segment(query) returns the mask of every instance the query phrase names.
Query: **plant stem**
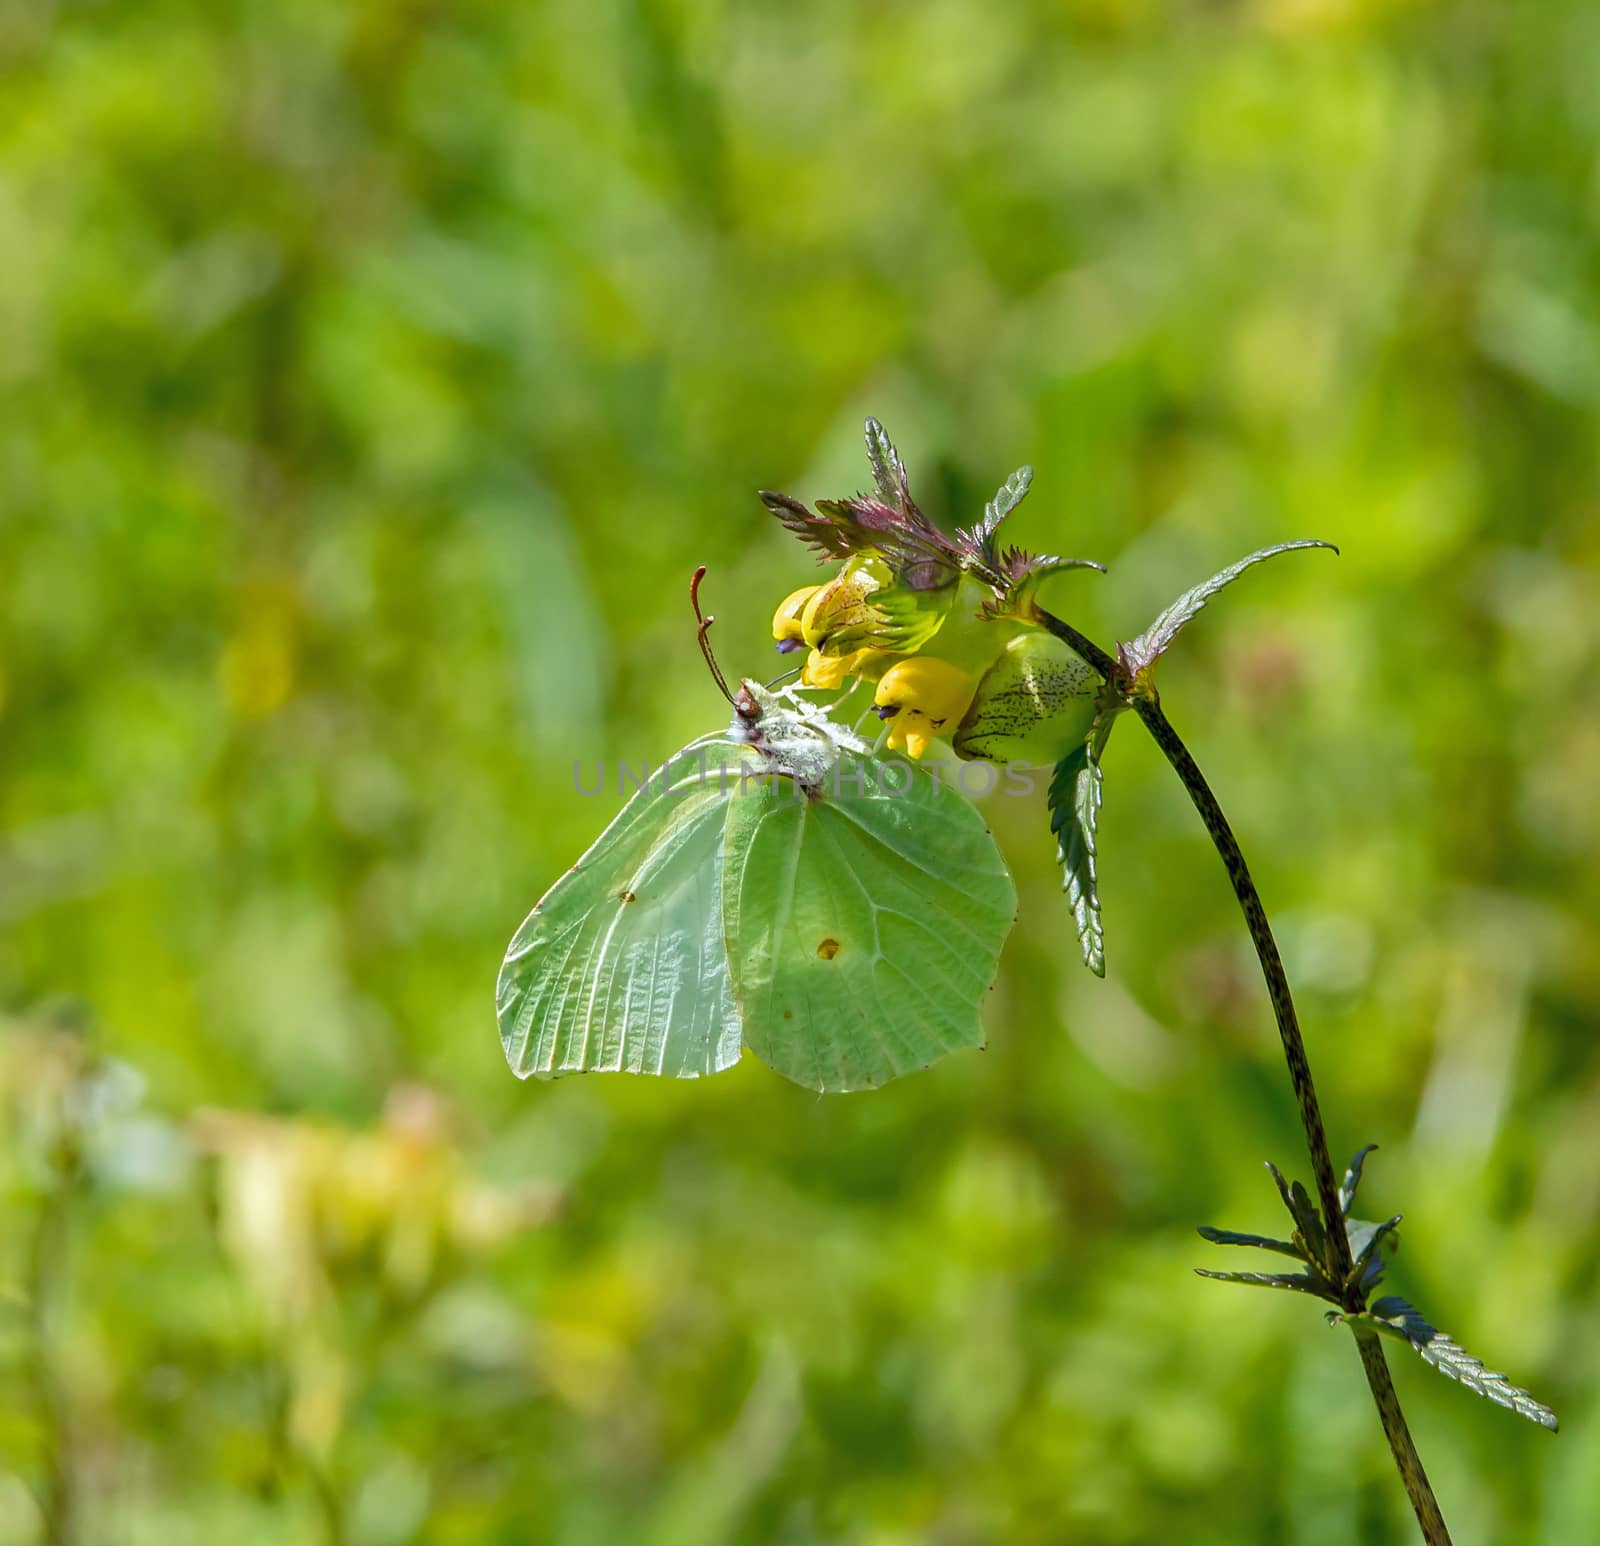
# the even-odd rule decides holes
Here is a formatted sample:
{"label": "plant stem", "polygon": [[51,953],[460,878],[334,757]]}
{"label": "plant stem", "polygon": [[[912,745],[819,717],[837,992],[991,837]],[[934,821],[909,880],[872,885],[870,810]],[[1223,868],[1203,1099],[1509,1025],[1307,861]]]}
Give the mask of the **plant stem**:
{"label": "plant stem", "polygon": [[[1221,856],[1240,905],[1265,978],[1301,1116],[1325,1222],[1330,1271],[1340,1283],[1348,1278],[1353,1264],[1336,1179],[1316,1092],[1286,973],[1262,903],[1232,829],[1196,762],[1162,710],[1152,687],[1136,697],[1132,705],[1186,787]],[[1449,1533],[1406,1423],[1377,1334],[1352,1325],[1370,1387],[1393,1457],[1428,1546],[1451,1546]],[[1346,1306],[1359,1310],[1359,1301]]]}
{"label": "plant stem", "polygon": [[1328,1238],[1331,1272],[1340,1283],[1350,1274],[1352,1260],[1340,1205],[1338,1179],[1332,1162],[1323,1121],[1288,980],[1273,933],[1239,845],[1220,806],[1193,757],[1164,714],[1152,690],[1134,699],[1134,708],[1182,781],[1218,850],[1238,900],[1261,965],[1300,1112]]}
{"label": "plant stem", "polygon": [[[1287,976],[1265,910],[1231,826],[1195,760],[1161,709],[1158,695],[1148,680],[1136,680],[1123,661],[1110,655],[1064,621],[1040,610],[1036,620],[1087,660],[1105,679],[1110,690],[1137,713],[1186,788],[1224,863],[1261,966],[1297,1100],[1326,1230],[1329,1274],[1339,1283],[1350,1278],[1352,1259],[1334,1170],[1319,1104]],[[1400,1475],[1428,1546],[1451,1546],[1448,1530],[1411,1437],[1376,1332],[1352,1324],[1370,1388]],[[1360,1310],[1359,1289],[1353,1289],[1349,1310]]]}
{"label": "plant stem", "polygon": [[1379,1336],[1369,1328],[1352,1325],[1370,1388],[1394,1458],[1427,1546],[1451,1546],[1450,1535],[1413,1442],[1395,1391]]}

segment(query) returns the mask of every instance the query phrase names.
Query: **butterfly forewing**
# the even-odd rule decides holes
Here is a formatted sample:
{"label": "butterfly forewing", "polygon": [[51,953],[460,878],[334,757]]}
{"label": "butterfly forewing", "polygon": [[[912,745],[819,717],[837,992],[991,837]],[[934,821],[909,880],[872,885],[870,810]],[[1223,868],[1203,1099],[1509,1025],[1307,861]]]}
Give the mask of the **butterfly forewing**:
{"label": "butterfly forewing", "polygon": [[723,932],[723,842],[729,802],[737,798],[741,761],[754,755],[717,735],[690,744],[653,775],[576,865],[540,900],[511,941],[497,984],[497,1010],[504,1049],[515,1073],[542,1077],[601,1070],[693,1077],[716,1072],[739,1060],[740,1019],[731,994]]}
{"label": "butterfly forewing", "polygon": [[958,1048],[982,1046],[979,1008],[1015,915],[1015,891],[999,850],[979,813],[960,793],[921,768],[844,756],[823,787],[808,795],[791,780],[775,779],[730,805],[724,841],[723,898],[729,971],[748,1046],[776,1071],[814,1090],[863,1090],[922,1067]]}

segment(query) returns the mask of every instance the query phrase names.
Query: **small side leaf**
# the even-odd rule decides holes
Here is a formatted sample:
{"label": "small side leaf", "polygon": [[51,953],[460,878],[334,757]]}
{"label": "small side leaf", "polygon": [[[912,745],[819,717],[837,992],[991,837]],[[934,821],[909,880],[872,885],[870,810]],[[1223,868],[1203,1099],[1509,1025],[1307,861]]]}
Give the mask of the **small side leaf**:
{"label": "small side leaf", "polygon": [[1102,801],[1103,777],[1099,760],[1100,739],[1097,726],[1083,743],[1057,764],[1048,795],[1052,831],[1058,838],[1058,860],[1064,868],[1064,888],[1071,910],[1084,963],[1097,977],[1105,974],[1103,930],[1097,887],[1096,825]]}
{"label": "small side leaf", "polygon": [[1264,1162],[1273,1180],[1285,1207],[1298,1226],[1300,1221],[1296,1215],[1289,1185],[1285,1177],[1271,1160]]}
{"label": "small side leaf", "polygon": [[1255,552],[1185,593],[1160,613],[1148,629],[1136,639],[1122,646],[1123,659],[1136,674],[1148,670],[1170,646],[1182,627],[1202,609],[1212,596],[1241,576],[1247,569],[1273,556],[1298,549],[1323,548],[1339,552],[1333,544],[1318,540],[1299,540],[1275,545]]}
{"label": "small side leaf", "polygon": [[1296,1180],[1291,1186],[1292,1210],[1310,1255],[1315,1262],[1320,1263],[1326,1261],[1326,1235],[1319,1211],[1300,1182]]}
{"label": "small side leaf", "polygon": [[909,502],[907,475],[899,454],[879,421],[869,416],[865,421],[865,438],[868,457],[875,485],[882,499],[896,510],[903,510]]}
{"label": "small side leaf", "polygon": [[1235,1273],[1210,1271],[1206,1269],[1194,1269],[1198,1275],[1212,1280],[1300,1292],[1324,1299],[1329,1298],[1323,1279],[1309,1274],[1276,1274],[1239,1272]]}
{"label": "small side leaf", "polygon": [[1357,1151],[1350,1162],[1340,1187],[1339,1198],[1341,1211],[1347,1218],[1355,1199],[1362,1177],[1364,1165],[1367,1156],[1378,1148],[1378,1144],[1367,1144]]}
{"label": "small side leaf", "polygon": [[1318,1212],[1302,1184],[1297,1181],[1291,1184],[1271,1161],[1266,1161],[1266,1166],[1271,1174],[1286,1209],[1295,1223],[1297,1239],[1303,1246],[1308,1259],[1319,1264],[1325,1260],[1325,1232]]}
{"label": "small side leaf", "polygon": [[1024,549],[1011,547],[998,551],[979,549],[986,571],[997,588],[995,596],[983,604],[983,615],[988,618],[1009,618],[1037,624],[1038,615],[1037,596],[1044,581],[1054,575],[1072,569],[1085,568],[1105,573],[1105,565],[1093,560],[1032,553]]}
{"label": "small side leaf", "polygon": [[984,516],[975,533],[979,544],[987,545],[1008,515],[1018,506],[1029,490],[1033,476],[1033,467],[1025,465],[1010,475],[991,501],[986,504]]}
{"label": "small side leaf", "polygon": [[1489,1369],[1478,1359],[1469,1354],[1449,1336],[1430,1324],[1414,1307],[1402,1298],[1391,1296],[1377,1301],[1366,1314],[1351,1319],[1366,1322],[1387,1335],[1407,1343],[1433,1368],[1481,1396],[1555,1432],[1560,1427],[1556,1414],[1523,1390],[1512,1385],[1504,1374]]}
{"label": "small side leaf", "polygon": [[1346,1220],[1346,1232],[1353,1260],[1349,1281],[1359,1281],[1364,1296],[1380,1281],[1384,1271],[1384,1254],[1397,1246],[1398,1238],[1394,1233],[1402,1218],[1400,1214],[1380,1223],[1352,1220]]}
{"label": "small side leaf", "polygon": [[1289,1256],[1298,1260],[1303,1259],[1298,1248],[1291,1243],[1263,1236],[1221,1229],[1211,1226],[1200,1226],[1197,1231],[1202,1237],[1213,1244],[1254,1247]]}
{"label": "small side leaf", "polygon": [[847,558],[851,552],[852,535],[826,517],[812,512],[799,500],[777,491],[761,490],[758,495],[766,507],[788,531],[817,552],[819,562]]}

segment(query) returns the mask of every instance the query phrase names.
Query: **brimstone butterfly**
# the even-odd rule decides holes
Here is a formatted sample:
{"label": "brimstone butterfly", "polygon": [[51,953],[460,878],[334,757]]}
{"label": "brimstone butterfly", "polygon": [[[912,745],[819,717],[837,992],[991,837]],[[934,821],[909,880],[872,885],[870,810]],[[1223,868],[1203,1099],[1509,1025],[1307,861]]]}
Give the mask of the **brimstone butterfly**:
{"label": "brimstone butterfly", "polygon": [[506,1056],[519,1077],[611,1070],[691,1078],[728,1068],[747,1046],[778,1073],[817,1091],[870,1088],[961,1048],[983,1045],[978,1012],[1017,908],[1010,874],[982,817],[958,790],[912,763],[875,757],[870,746],[792,690],[769,690],[747,679],[731,694],[709,650],[703,616],[699,638],[714,677],[735,709],[729,731],[693,741],[653,774],[583,857],[540,900],[511,941],[497,984],[497,1013]]}

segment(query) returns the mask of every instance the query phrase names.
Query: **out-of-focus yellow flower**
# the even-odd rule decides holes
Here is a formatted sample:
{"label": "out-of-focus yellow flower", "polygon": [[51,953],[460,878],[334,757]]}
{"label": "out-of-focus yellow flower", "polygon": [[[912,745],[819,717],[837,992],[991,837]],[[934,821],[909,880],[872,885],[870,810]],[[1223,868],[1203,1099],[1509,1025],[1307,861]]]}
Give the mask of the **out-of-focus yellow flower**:
{"label": "out-of-focus yellow flower", "polygon": [[943,659],[920,655],[899,662],[885,672],[876,689],[874,705],[879,717],[891,723],[888,745],[891,750],[905,750],[912,758],[922,758],[933,740],[952,734],[969,706],[978,683],[976,676]]}
{"label": "out-of-focus yellow flower", "polygon": [[296,670],[291,626],[286,616],[267,608],[246,619],[224,649],[217,668],[220,685],[231,709],[243,719],[262,719],[282,708],[293,692]]}

